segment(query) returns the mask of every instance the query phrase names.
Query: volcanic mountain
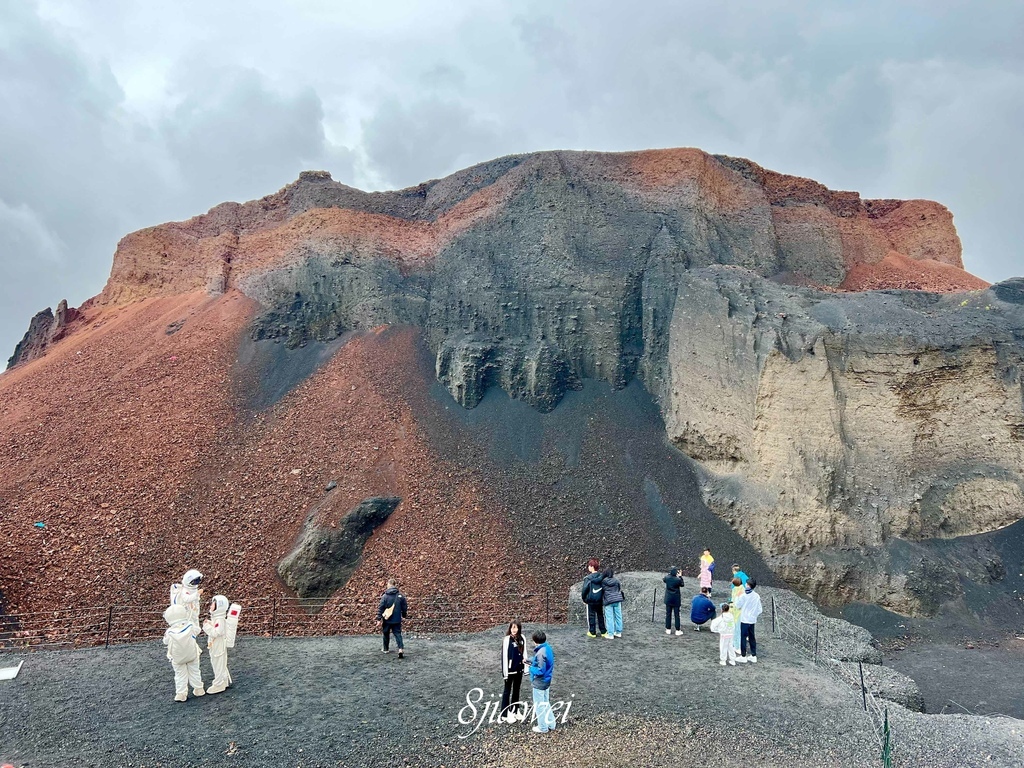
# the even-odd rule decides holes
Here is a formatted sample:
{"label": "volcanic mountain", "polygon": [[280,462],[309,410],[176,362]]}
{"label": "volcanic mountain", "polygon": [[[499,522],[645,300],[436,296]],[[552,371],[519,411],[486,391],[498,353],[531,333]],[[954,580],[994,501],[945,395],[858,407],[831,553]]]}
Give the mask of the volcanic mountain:
{"label": "volcanic mountain", "polygon": [[931,201],[867,200],[739,159],[683,149],[629,153],[549,152],[501,158],[401,192],[363,193],[314,171],[260,201],[221,204],[204,215],[131,233],[119,243],[106,289],[81,307],[37,314],[0,381],[0,585],[9,610],[164,601],[167,584],[187,567],[199,567],[226,594],[311,594],[363,616],[387,574],[400,576],[408,594],[476,604],[571,585],[591,555],[628,570],[693,567],[702,547],[771,583],[785,582],[828,606],[862,599],[907,614],[929,614],[981,594],[994,614],[1020,609],[1024,453],[1024,280],[989,285],[964,271],[950,211]]}

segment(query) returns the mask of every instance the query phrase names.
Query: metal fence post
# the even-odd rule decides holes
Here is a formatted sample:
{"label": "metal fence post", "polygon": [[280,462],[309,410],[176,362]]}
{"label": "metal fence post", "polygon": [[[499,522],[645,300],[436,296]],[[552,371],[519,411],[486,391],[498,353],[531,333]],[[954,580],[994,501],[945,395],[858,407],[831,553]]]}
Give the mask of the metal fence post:
{"label": "metal fence post", "polygon": [[276,596],[272,598],[272,612],[270,634],[272,640],[275,635],[276,630],[277,608],[277,598]]}
{"label": "metal fence post", "polygon": [[550,623],[550,592],[545,593],[545,624]]}
{"label": "metal fence post", "polygon": [[109,648],[112,628],[113,615],[114,611],[114,606],[110,605],[108,611],[105,644],[105,648]]}
{"label": "metal fence post", "polygon": [[819,649],[819,645],[820,623],[816,619],[815,624],[815,637],[814,656],[814,660],[816,664],[818,661]]}
{"label": "metal fence post", "polygon": [[859,669],[860,675],[860,680],[862,691],[863,705],[864,711],[867,711],[866,694],[866,688],[864,679],[863,664],[862,662],[858,662]]}
{"label": "metal fence post", "polygon": [[888,708],[886,707],[884,711],[883,732],[882,759],[883,768],[891,768],[892,764],[891,739],[891,735],[888,717]]}
{"label": "metal fence post", "polygon": [[657,593],[657,587],[655,587],[653,592],[652,603],[652,616],[651,620],[653,624],[655,621],[655,613]]}
{"label": "metal fence post", "polygon": [[776,599],[774,593],[771,597],[772,617],[772,635],[775,636],[777,631],[776,614]]}

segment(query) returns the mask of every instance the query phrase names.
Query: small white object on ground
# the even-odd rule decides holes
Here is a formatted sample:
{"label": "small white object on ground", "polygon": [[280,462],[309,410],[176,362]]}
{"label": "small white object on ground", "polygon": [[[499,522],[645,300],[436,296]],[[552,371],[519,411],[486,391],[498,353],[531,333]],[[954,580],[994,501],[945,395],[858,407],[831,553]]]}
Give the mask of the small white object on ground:
{"label": "small white object on ground", "polygon": [[19,660],[17,666],[11,667],[0,668],[0,680],[10,680],[16,678],[24,662]]}

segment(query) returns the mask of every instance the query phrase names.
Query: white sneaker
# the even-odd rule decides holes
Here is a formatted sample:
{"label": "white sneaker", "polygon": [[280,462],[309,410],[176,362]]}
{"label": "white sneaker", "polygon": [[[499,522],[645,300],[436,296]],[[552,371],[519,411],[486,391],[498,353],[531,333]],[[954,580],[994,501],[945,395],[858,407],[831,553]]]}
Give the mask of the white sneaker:
{"label": "white sneaker", "polygon": [[734,660],[730,660],[729,663],[729,665],[735,666],[736,665],[736,661]]}
{"label": "white sneaker", "polygon": [[676,630],[674,634],[678,636],[683,634],[682,630]]}
{"label": "white sneaker", "polygon": [[740,656],[736,658],[736,662],[739,663],[747,663],[748,659],[745,657]]}
{"label": "white sneaker", "polygon": [[187,700],[187,693],[175,694],[174,701],[179,702],[183,702]]}
{"label": "white sneaker", "polygon": [[755,656],[751,656],[750,658],[749,656],[749,661],[752,663],[757,663],[757,657]]}
{"label": "white sneaker", "polygon": [[700,632],[700,627],[696,625],[694,627],[694,631]]}
{"label": "white sneaker", "polygon": [[196,697],[200,697],[205,695],[206,691],[202,688],[197,688],[199,689],[193,689],[193,695]]}
{"label": "white sneaker", "polygon": [[665,631],[666,635],[671,635],[672,633],[671,629],[666,629]]}
{"label": "white sneaker", "polygon": [[545,729],[542,729],[538,726],[534,726],[532,729],[533,732],[538,733],[545,733],[549,732]]}
{"label": "white sneaker", "polygon": [[719,664],[722,666],[726,666],[726,662],[720,660]]}
{"label": "white sneaker", "polygon": [[615,632],[614,637],[619,638],[623,637],[621,633],[616,633]]}

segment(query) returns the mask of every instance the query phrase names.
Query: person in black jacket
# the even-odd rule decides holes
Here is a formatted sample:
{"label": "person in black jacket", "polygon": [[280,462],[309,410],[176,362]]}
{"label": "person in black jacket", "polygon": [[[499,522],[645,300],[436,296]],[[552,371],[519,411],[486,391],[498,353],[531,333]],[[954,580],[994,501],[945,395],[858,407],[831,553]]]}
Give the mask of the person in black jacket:
{"label": "person in black jacket", "polygon": [[380,600],[377,615],[377,621],[382,624],[383,638],[382,652],[389,653],[390,636],[393,632],[398,648],[398,658],[404,658],[404,644],[401,629],[402,619],[408,616],[407,600],[399,591],[396,579],[388,579],[387,588]]}
{"label": "person in black jacket", "polygon": [[525,718],[519,705],[520,689],[524,671],[524,651],[525,643],[520,622],[514,619],[509,625],[502,643],[501,657],[504,682],[499,719],[511,723]]}
{"label": "person in black jacket", "polygon": [[621,638],[623,626],[622,615],[622,605],[624,601],[624,594],[619,581],[614,575],[613,567],[606,567],[603,573],[604,589],[603,600],[605,621],[607,633],[617,638]]}
{"label": "person in black jacket", "polygon": [[681,599],[680,588],[684,583],[682,578],[678,574],[678,569],[673,567],[663,580],[666,586],[664,599],[665,607],[665,633],[671,635],[671,619],[674,614],[676,635],[681,635],[680,622],[680,611]]}
{"label": "person in black jacket", "polygon": [[603,596],[604,588],[603,575],[600,570],[600,561],[593,557],[588,563],[588,574],[583,581],[582,590],[582,597],[587,606],[589,630],[587,636],[594,639],[599,634],[609,639],[615,637],[607,633],[603,605]]}

